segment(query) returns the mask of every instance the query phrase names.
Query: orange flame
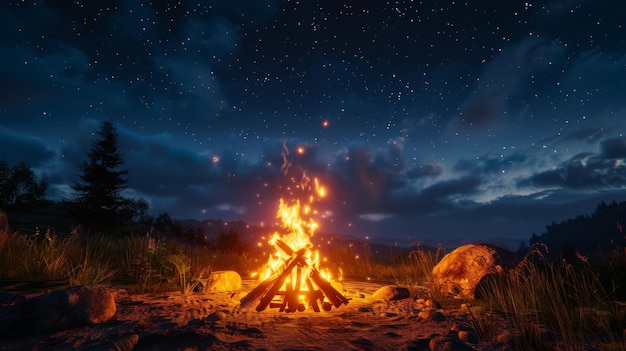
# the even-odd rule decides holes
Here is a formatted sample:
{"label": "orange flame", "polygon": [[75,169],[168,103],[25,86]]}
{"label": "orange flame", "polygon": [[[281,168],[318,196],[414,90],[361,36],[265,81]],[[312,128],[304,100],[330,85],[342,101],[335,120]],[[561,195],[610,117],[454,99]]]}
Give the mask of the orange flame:
{"label": "orange flame", "polygon": [[[275,231],[268,243],[276,247],[276,251],[270,255],[265,273],[259,276],[260,280],[265,280],[280,272],[287,260],[291,259],[294,253],[306,248],[303,258],[306,263],[299,275],[294,269],[281,290],[286,289],[286,284],[292,284],[292,288],[297,285],[301,291],[308,291],[308,286],[306,279],[311,268],[317,269],[327,281],[331,279],[328,271],[319,270],[320,258],[319,251],[313,249],[311,239],[320,225],[312,218],[317,212],[313,207],[315,201],[326,196],[326,190],[315,177],[312,183],[307,176],[303,175],[298,187],[311,193],[304,203],[297,199],[288,203],[281,197],[276,216],[285,231],[285,235]],[[280,246],[284,244],[289,247]]]}

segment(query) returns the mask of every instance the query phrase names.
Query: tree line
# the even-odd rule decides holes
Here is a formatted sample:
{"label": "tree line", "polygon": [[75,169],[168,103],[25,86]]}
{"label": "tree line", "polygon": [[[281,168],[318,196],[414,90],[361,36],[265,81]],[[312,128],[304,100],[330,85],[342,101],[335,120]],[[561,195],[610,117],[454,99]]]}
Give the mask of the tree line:
{"label": "tree line", "polygon": [[[200,245],[211,245],[222,251],[244,251],[246,245],[242,242],[240,232],[231,230],[220,233],[215,243],[206,239],[204,231],[200,228],[185,227],[165,212],[153,217],[146,214],[149,209],[148,201],[124,196],[123,192],[128,186],[127,170],[123,168],[123,157],[119,150],[119,134],[111,121],[104,121],[101,125],[96,138],[86,156],[86,160],[77,164],[81,174],[72,185],[73,197],[62,201],[69,217],[95,231],[104,231],[119,233],[136,223],[143,223],[154,236],[171,236],[183,238]],[[53,202],[45,197],[50,181],[44,176],[38,177],[30,166],[24,161],[12,166],[0,159],[0,209],[20,211],[27,211],[45,207]]]}
{"label": "tree line", "polygon": [[[123,190],[128,187],[127,171],[122,168],[123,158],[119,150],[119,143],[117,130],[111,121],[105,121],[101,124],[97,137],[87,154],[86,160],[77,165],[81,172],[76,182],[72,184],[73,197],[62,201],[67,206],[68,214],[79,223],[99,229],[115,229],[143,218],[149,208],[147,201],[128,197],[123,195]],[[44,197],[49,185],[49,180],[44,176],[38,177],[29,165],[24,161],[15,165],[11,165],[0,159],[0,208],[7,210],[30,210],[39,208],[53,202]]]}
{"label": "tree line", "polygon": [[540,235],[533,233],[529,240],[530,244],[543,243],[548,247],[553,255],[568,258],[580,255],[594,258],[619,254],[626,254],[626,233],[622,227],[626,222],[626,202],[619,202],[613,201],[608,204],[602,201],[590,215],[580,215],[558,223],[554,222],[546,227],[546,232]]}
{"label": "tree line", "polygon": [[23,161],[15,165],[11,166],[3,160],[0,160],[0,208],[13,208],[18,209],[35,207],[45,203],[45,193],[48,187],[48,179],[44,177],[37,177],[33,171],[27,163]]}

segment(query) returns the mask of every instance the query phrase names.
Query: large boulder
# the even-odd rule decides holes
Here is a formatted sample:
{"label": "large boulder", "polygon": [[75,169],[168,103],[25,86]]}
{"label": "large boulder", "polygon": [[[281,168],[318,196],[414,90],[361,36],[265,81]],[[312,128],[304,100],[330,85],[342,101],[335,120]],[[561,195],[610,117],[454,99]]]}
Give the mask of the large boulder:
{"label": "large boulder", "polygon": [[242,287],[242,280],[240,276],[237,272],[233,271],[216,271],[211,273],[211,275],[209,279],[205,290],[208,292],[222,292],[238,290]]}
{"label": "large boulder", "polygon": [[91,285],[58,290],[47,294],[19,301],[15,304],[3,307],[0,311],[0,333],[15,334],[21,335],[69,329],[86,325],[107,322],[116,312],[116,306],[113,295],[104,287],[99,285]]}
{"label": "large boulder", "polygon": [[476,287],[483,277],[489,274],[495,274],[503,271],[503,261],[507,266],[513,254],[503,249],[488,245],[480,244],[467,244],[459,247],[447,254],[442,259],[433,269],[433,284],[430,288],[441,295],[450,294],[467,299],[473,299]]}

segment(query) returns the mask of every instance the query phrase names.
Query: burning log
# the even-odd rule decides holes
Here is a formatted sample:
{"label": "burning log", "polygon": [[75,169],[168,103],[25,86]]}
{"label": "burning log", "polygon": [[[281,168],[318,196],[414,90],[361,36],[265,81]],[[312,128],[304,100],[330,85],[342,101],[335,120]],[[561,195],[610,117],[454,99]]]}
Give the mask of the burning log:
{"label": "burning log", "polygon": [[[308,265],[304,258],[307,249],[305,248],[295,251],[284,242],[276,239],[275,245],[291,256],[285,263],[283,271],[273,279],[266,279],[241,300],[241,305],[246,308],[253,302],[261,298],[256,308],[259,313],[268,307],[273,308],[279,308],[280,312],[287,312],[304,311],[305,305],[300,299],[302,295],[310,307],[316,312],[320,312],[319,300],[324,311],[329,311],[333,305],[338,308],[343,304],[348,304],[348,300],[327,281],[322,276],[316,268]],[[304,268],[308,269],[308,275],[305,280],[307,290],[302,290],[302,273]],[[295,267],[296,278],[292,282],[284,283],[293,272]],[[282,296],[282,302],[272,302],[276,296]],[[284,291],[279,290],[284,286]]]}
{"label": "burning log", "polygon": [[270,286],[274,285],[278,278],[278,277],[272,279],[268,279],[262,282],[243,298],[240,301],[242,307],[247,307],[259,298],[264,295],[265,295]]}
{"label": "burning log", "polygon": [[339,307],[342,303],[344,304],[348,304],[348,300],[327,281],[323,278],[319,272],[312,266],[309,276],[315,283],[319,288],[327,299],[330,300],[335,307]]}
{"label": "burning log", "polygon": [[287,254],[287,255],[292,256],[295,254],[294,250],[283,241],[278,239],[274,241],[274,244],[277,246]]}
{"label": "burning log", "polygon": [[322,303],[323,301],[323,294],[314,289],[313,285],[310,280],[310,278],[306,279],[307,286],[310,292],[308,296],[308,298],[307,303],[312,307],[315,312],[320,312],[319,305],[318,307],[317,302],[318,298]]}
{"label": "burning log", "polygon": [[256,310],[260,312],[266,308],[277,293],[280,288],[284,285],[286,279],[291,273],[293,269],[299,262],[306,250],[301,248],[291,260],[287,266],[274,282],[272,285],[262,298]]}

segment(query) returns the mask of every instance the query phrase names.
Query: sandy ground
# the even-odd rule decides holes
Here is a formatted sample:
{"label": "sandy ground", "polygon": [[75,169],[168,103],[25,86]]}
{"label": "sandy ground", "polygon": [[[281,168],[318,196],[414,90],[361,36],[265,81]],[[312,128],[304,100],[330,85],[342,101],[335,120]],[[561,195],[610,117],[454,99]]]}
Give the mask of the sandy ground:
{"label": "sandy ground", "polygon": [[[315,312],[309,309],[303,312],[287,313],[272,308],[258,313],[255,309],[256,305],[246,308],[240,307],[240,299],[256,286],[256,281],[244,281],[242,289],[236,292],[214,293],[195,293],[187,296],[177,293],[163,295],[145,294],[128,294],[125,290],[111,289],[116,301],[117,311],[113,318],[105,323],[52,333],[43,333],[25,338],[0,341],[0,349],[8,350],[241,350],[427,350],[431,339],[439,335],[449,335],[451,329],[468,324],[470,320],[467,309],[462,309],[460,300],[457,308],[451,307],[437,310],[446,318],[422,318],[418,313],[426,309],[412,298],[386,302],[372,302],[370,296],[383,285],[360,282],[344,282],[342,294],[349,299],[349,304],[334,308],[327,312]],[[469,343],[475,350],[508,350],[511,346],[490,340]],[[504,323],[494,318],[494,324],[504,329]]]}

